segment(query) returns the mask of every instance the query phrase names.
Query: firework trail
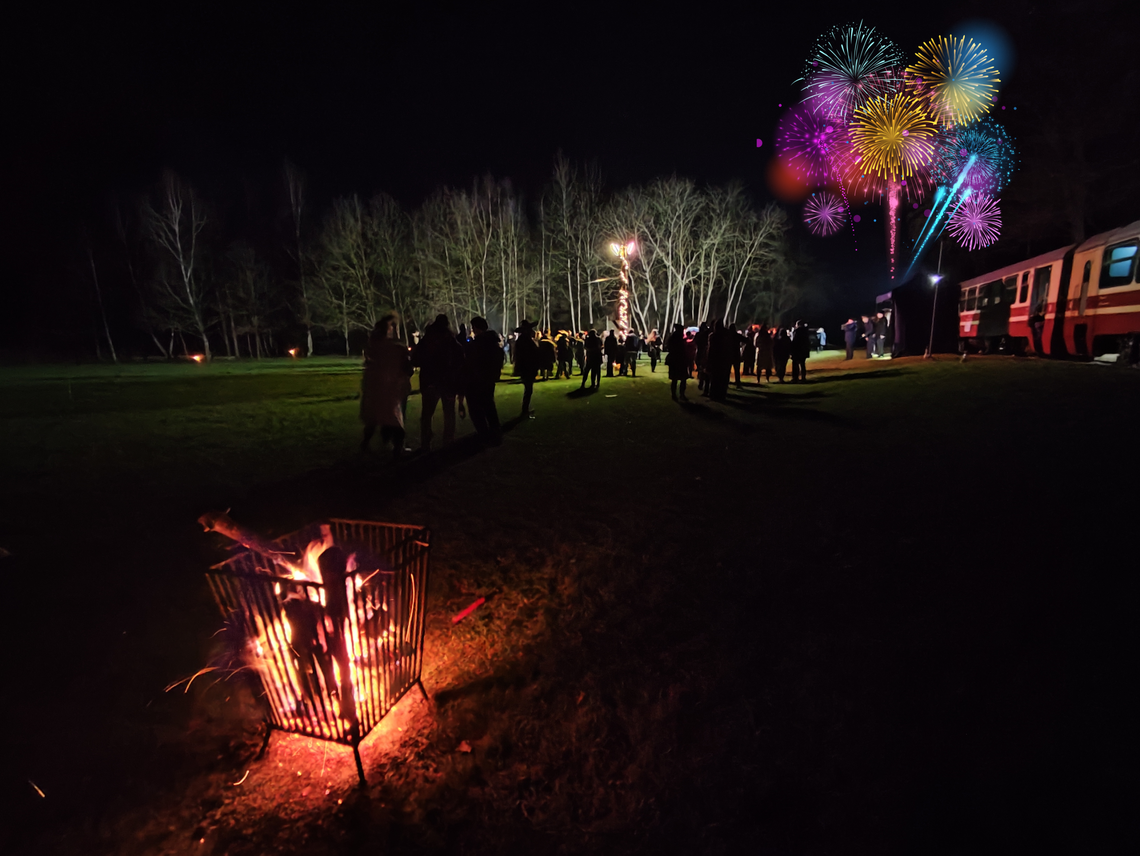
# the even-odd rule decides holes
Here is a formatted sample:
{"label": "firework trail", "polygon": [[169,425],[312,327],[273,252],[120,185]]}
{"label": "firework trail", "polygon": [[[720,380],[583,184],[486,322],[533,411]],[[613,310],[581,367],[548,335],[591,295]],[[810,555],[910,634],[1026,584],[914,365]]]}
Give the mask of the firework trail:
{"label": "firework trail", "polygon": [[971,251],[992,245],[999,238],[1001,226],[1001,217],[997,199],[981,193],[970,193],[950,218],[947,226],[948,230],[966,250]]}
{"label": "firework trail", "polygon": [[812,233],[818,236],[828,236],[836,233],[842,226],[846,219],[844,206],[840,199],[829,192],[824,191],[812,195],[805,204],[803,214],[804,222]]}
{"label": "firework trail", "polygon": [[901,75],[906,56],[895,44],[881,35],[875,28],[861,23],[834,26],[818,39],[806,64],[802,78],[805,104],[831,121],[842,124],[848,122],[856,110],[872,98],[893,94],[902,84]]}
{"label": "firework trail", "polygon": [[983,47],[970,38],[949,36],[931,39],[921,45],[917,52],[917,61],[906,69],[906,84],[917,96],[927,102],[928,109],[945,124],[964,124],[974,121],[986,112],[996,98],[999,73]]}

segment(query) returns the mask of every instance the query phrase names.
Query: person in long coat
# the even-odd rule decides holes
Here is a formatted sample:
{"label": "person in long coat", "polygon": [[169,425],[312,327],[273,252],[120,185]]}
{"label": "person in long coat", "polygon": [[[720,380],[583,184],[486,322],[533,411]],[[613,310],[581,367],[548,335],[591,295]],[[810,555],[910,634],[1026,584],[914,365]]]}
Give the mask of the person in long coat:
{"label": "person in long coat", "polygon": [[530,405],[535,380],[539,367],[540,358],[538,345],[533,338],[534,328],[531,322],[523,320],[517,330],[518,337],[515,343],[515,372],[520,377],[524,390],[522,404],[521,415],[524,419],[531,414]]}
{"label": "person in long coat", "polygon": [[601,369],[603,354],[603,343],[595,331],[589,330],[583,344],[585,359],[581,388],[585,388],[588,380],[592,389],[597,389],[600,385]]}
{"label": "person in long coat", "polygon": [[708,339],[706,362],[706,385],[704,394],[714,401],[725,401],[734,363],[739,354],[736,331],[731,327],[727,327],[717,318]]}
{"label": "person in long coat", "polygon": [[792,344],[786,329],[782,327],[777,327],[773,345],[773,355],[776,375],[779,382],[783,384],[789,357],[791,356]]}
{"label": "person in long coat", "polygon": [[411,391],[412,364],[408,348],[396,339],[397,318],[394,314],[381,319],[371,331],[365,355],[361,394],[360,417],[365,427],[360,450],[367,453],[371,438],[379,425],[382,442],[392,442],[394,458],[410,450],[404,448],[404,413],[408,396]]}
{"label": "person in long coat", "polygon": [[691,375],[691,362],[688,346],[684,336],[684,329],[682,324],[676,323],[667,343],[667,352],[665,360],[668,370],[671,388],[671,396],[673,400],[688,401],[684,388]]}
{"label": "person in long coat", "polygon": [[792,381],[793,383],[806,381],[806,363],[811,351],[810,331],[802,321],[797,321],[793,329],[791,341]]}
{"label": "person in long coat", "polygon": [[756,360],[756,371],[757,383],[759,383],[762,375],[770,382],[773,373],[774,365],[773,338],[766,324],[761,325],[755,336]]}

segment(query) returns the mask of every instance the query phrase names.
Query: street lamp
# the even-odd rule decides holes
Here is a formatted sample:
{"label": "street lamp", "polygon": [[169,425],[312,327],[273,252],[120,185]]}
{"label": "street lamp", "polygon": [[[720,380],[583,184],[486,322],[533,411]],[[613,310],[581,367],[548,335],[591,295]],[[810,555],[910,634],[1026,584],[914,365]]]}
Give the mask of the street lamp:
{"label": "street lamp", "polygon": [[630,271],[629,256],[635,251],[635,243],[631,241],[624,244],[611,243],[611,251],[618,256],[621,262],[619,297],[618,306],[618,328],[624,337],[629,331],[629,295]]}
{"label": "street lamp", "polygon": [[933,343],[934,325],[936,313],[938,285],[942,277],[938,274],[930,275],[930,281],[934,289],[934,293],[932,305],[932,311],[930,337],[926,354],[926,358],[933,358],[933,354],[932,347]]}

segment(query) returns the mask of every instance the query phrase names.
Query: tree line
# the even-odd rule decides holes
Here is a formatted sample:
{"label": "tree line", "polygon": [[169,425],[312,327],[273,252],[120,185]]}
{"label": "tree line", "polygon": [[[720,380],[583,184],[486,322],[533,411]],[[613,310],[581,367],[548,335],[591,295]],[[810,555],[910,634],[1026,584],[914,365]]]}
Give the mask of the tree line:
{"label": "tree line", "polygon": [[98,315],[99,342],[118,360],[123,313],[108,313],[108,302],[129,306],[129,326],[142,333],[152,353],[168,358],[193,353],[247,357],[281,355],[290,344],[311,356],[320,344],[351,356],[354,332],[370,330],[386,313],[397,311],[405,339],[442,313],[458,325],[479,314],[506,332],[527,318],[542,328],[578,330],[607,327],[616,316],[620,263],[611,246],[633,242],[628,292],[630,324],[645,331],[707,320],[778,320],[798,299],[786,214],[773,204],[757,209],[738,185],[698,188],[692,181],[674,176],[608,193],[595,169],[575,166],[559,154],[550,179],[536,199],[528,200],[508,181],[485,176],[466,189],[440,188],[410,212],[385,193],[338,197],[324,211],[313,211],[304,174],[287,162],[280,176],[284,213],[270,230],[272,247],[243,238],[228,240],[208,202],[189,182],[169,171],[138,205],[113,205],[109,221],[115,240],[96,253],[88,242],[83,268]]}

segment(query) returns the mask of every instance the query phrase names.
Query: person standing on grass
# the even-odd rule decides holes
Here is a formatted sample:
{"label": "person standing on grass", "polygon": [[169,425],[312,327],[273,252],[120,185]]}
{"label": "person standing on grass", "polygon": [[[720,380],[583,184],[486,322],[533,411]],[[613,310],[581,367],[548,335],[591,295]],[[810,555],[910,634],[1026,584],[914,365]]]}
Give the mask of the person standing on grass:
{"label": "person standing on grass", "polygon": [[849,317],[848,321],[840,328],[843,330],[846,348],[846,355],[845,360],[852,360],[856,341],[858,336],[858,323],[854,319]]}
{"label": "person standing on grass", "polygon": [[487,443],[494,446],[501,445],[501,428],[494,399],[495,387],[500,377],[505,355],[501,347],[498,334],[488,328],[487,321],[481,317],[471,319],[472,338],[464,347],[465,364],[465,379],[464,390],[473,425],[478,435]]}
{"label": "person standing on grass", "polygon": [[743,358],[742,349],[745,339],[742,333],[740,333],[734,321],[733,323],[726,328],[728,333],[728,339],[731,343],[730,354],[735,381],[736,388],[742,388],[741,377],[741,371]]}
{"label": "person standing on grass", "polygon": [[606,365],[606,378],[613,378],[613,365],[617,356],[618,344],[615,331],[611,330],[604,340],[603,349]]}
{"label": "person standing on grass", "polygon": [[574,336],[573,345],[573,351],[575,360],[579,370],[580,375],[585,375],[585,356],[584,333],[580,333]]}
{"label": "person standing on grass", "polygon": [[826,346],[827,340],[825,329],[821,326],[816,330],[817,338],[817,352],[822,352]]}
{"label": "person standing on grass", "polygon": [[787,368],[788,359],[791,355],[792,344],[786,329],[778,325],[773,342],[773,353],[775,372],[779,383],[785,383],[784,378]]}
{"label": "person standing on grass", "polygon": [[708,342],[710,331],[708,322],[702,322],[694,339],[696,350],[695,364],[698,382],[698,388],[704,396],[708,394],[707,385],[706,360],[708,352]]}
{"label": "person standing on grass", "polygon": [[887,332],[887,321],[884,313],[880,312],[876,316],[874,322],[876,356],[881,357],[884,355],[884,348]]}
{"label": "person standing on grass", "polygon": [[559,379],[564,375],[567,380],[571,377],[571,349],[568,335],[564,332],[559,334],[556,343],[557,369],[555,375],[555,379]]}
{"label": "person standing on grass", "polygon": [[706,385],[703,394],[714,401],[722,402],[726,400],[733,364],[733,352],[738,353],[734,330],[717,319],[714,322],[708,339],[706,361]]}
{"label": "person standing on grass", "polygon": [[601,368],[603,356],[603,343],[594,330],[590,330],[587,335],[583,344],[584,356],[585,360],[581,388],[585,389],[588,380],[593,390],[600,387]]}
{"label": "person standing on grass", "polygon": [[539,360],[541,376],[544,381],[551,379],[551,374],[555,371],[557,358],[557,349],[554,341],[550,338],[549,333],[544,333],[538,343],[539,349]]}
{"label": "person standing on grass", "polygon": [[650,333],[646,340],[647,349],[651,367],[651,373],[655,373],[656,365],[660,361],[661,351],[661,343],[659,333],[655,327]]}
{"label": "person standing on grass", "polygon": [[866,353],[867,360],[873,358],[875,346],[875,337],[874,322],[868,315],[862,315],[862,321],[863,331],[865,339]]}
{"label": "person standing on grass", "polygon": [[755,374],[756,360],[756,356],[755,337],[753,329],[750,325],[742,335],[743,341],[742,353],[743,365],[743,373],[746,377]]}
{"label": "person standing on grass", "polygon": [[522,382],[524,392],[522,402],[521,415],[524,419],[531,414],[530,405],[535,380],[539,367],[540,356],[538,346],[533,339],[534,328],[531,322],[523,319],[517,331],[518,335],[515,344],[515,370]]}
{"label": "person standing on grass", "polygon": [[395,314],[383,317],[371,331],[365,353],[360,412],[365,427],[360,451],[367,452],[371,438],[379,425],[382,443],[392,442],[394,457],[398,458],[410,450],[404,447],[405,430],[404,417],[407,399],[411,391],[410,377],[414,371],[407,347],[395,339],[399,319]]}
{"label": "person standing on grass", "polygon": [[683,324],[676,323],[667,343],[667,352],[665,360],[669,375],[671,390],[671,396],[674,401],[688,401],[685,392],[685,385],[691,374],[691,365],[688,350],[688,344],[685,339]]}
{"label": "person standing on grass", "polygon": [[759,383],[762,375],[770,382],[773,372],[774,365],[773,342],[772,336],[765,321],[760,326],[755,336],[756,360],[756,371],[757,383]]}
{"label": "person standing on grass", "polygon": [[793,329],[791,340],[792,382],[794,383],[806,381],[806,362],[811,352],[810,332],[803,321],[797,321]]}
{"label": "person standing on grass", "polygon": [[[454,441],[455,429],[455,408],[457,395],[460,391],[463,356],[462,347],[450,329],[447,315],[440,314],[428,327],[413,353],[413,364],[420,368],[421,414],[421,452],[430,451],[432,436],[432,421],[437,405],[443,403],[443,441],[445,445]],[[463,398],[459,395],[460,410],[463,411]]]}
{"label": "person standing on grass", "polygon": [[632,329],[626,338],[624,345],[624,354],[623,359],[622,374],[626,374],[627,366],[630,377],[636,377],[636,367],[641,345],[641,341],[636,332]]}

